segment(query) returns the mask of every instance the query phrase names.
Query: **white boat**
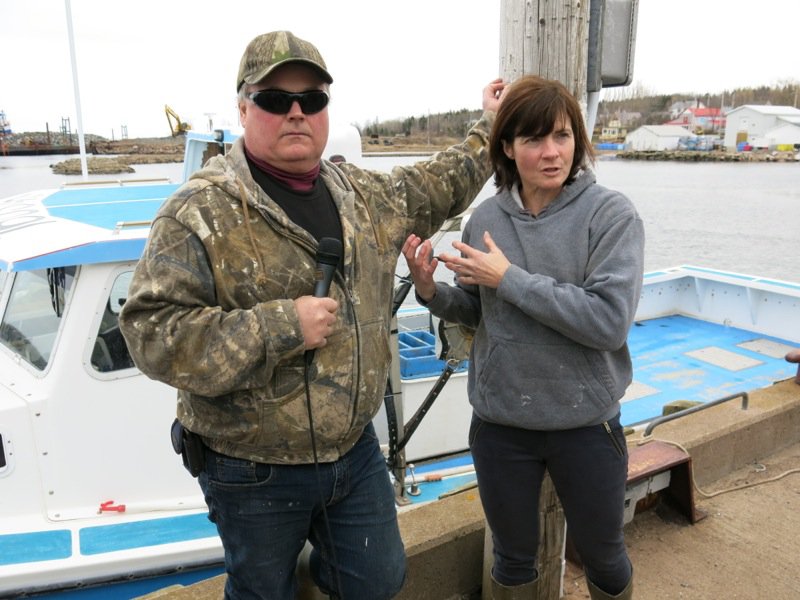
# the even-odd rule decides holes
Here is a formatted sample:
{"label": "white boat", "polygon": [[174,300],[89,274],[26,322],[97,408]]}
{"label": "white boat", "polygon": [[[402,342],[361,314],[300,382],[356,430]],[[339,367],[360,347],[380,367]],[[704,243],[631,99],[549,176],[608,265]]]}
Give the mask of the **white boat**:
{"label": "white boat", "polygon": [[[121,182],[118,186],[84,187],[29,192],[0,201],[0,597],[104,587],[103,598],[130,598],[179,580],[184,583],[221,573],[222,549],[197,485],[172,450],[168,432],[175,413],[175,391],[142,375],[132,364],[116,321],[133,269],[143,249],[152,215],[179,184]],[[629,338],[636,378],[623,401],[623,424],[639,427],[661,415],[662,406],[678,399],[710,401],[792,377],[795,367],[783,359],[787,352],[800,344],[800,284],[683,266],[646,274],[639,310]],[[471,412],[466,397],[466,363],[455,362],[447,380],[401,453],[390,437],[385,411],[375,421],[394,463],[399,504],[436,499],[443,486],[470,480],[466,435]],[[447,363],[441,359],[427,313],[420,307],[408,305],[399,308],[394,405],[400,424],[409,421],[439,380]],[[184,171],[190,173],[211,153],[220,152],[232,136],[189,134]],[[415,462],[414,489],[420,495],[410,495],[406,463]],[[360,154],[353,144],[340,153],[355,161]],[[432,468],[438,475],[424,481]]]}

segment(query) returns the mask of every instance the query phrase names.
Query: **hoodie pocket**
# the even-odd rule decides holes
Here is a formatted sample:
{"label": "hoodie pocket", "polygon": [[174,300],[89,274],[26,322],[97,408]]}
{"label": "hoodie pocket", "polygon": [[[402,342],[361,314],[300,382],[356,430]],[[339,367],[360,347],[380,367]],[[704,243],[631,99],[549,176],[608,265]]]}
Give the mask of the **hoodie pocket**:
{"label": "hoodie pocket", "polygon": [[547,345],[523,343],[510,340],[499,340],[494,342],[484,364],[477,374],[483,397],[487,402],[502,402],[503,407],[494,407],[506,411],[514,412],[520,409],[530,410],[533,415],[546,412],[558,404],[573,411],[588,404],[594,407],[606,407],[612,402],[610,393],[597,374],[581,348],[573,344],[565,345],[551,344]]}
{"label": "hoodie pocket", "polygon": [[297,395],[305,387],[305,377],[303,367],[286,365],[276,367],[273,374],[273,379],[271,383],[272,388],[271,395],[275,402],[279,404],[283,403]]}

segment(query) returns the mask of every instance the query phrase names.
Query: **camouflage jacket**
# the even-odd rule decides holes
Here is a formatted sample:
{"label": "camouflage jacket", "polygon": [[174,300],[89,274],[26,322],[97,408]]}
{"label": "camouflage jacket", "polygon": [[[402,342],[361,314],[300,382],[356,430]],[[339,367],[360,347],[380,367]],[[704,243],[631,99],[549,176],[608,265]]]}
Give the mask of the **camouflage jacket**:
{"label": "camouflage jacket", "polygon": [[[252,179],[240,139],[226,156],[213,158],[165,202],[154,220],[144,254],[137,265],[119,323],[136,364],[144,374],[178,389],[178,416],[185,427],[201,435],[212,449],[228,455],[261,462],[296,464],[312,462],[304,379],[304,340],[292,299],[313,293],[317,241],[292,221]],[[495,113],[488,112],[470,131],[465,141],[412,166],[396,167],[389,173],[370,172],[347,162],[337,167],[323,160],[320,173],[336,205],[342,223],[344,276],[337,272],[329,294],[340,303],[335,330],[325,347],[317,349],[310,373],[310,393],[319,462],[335,461],[352,447],[382,404],[391,359],[389,333],[395,271],[401,246],[411,231],[425,238],[436,232],[445,219],[466,209],[489,179],[488,132]]]}

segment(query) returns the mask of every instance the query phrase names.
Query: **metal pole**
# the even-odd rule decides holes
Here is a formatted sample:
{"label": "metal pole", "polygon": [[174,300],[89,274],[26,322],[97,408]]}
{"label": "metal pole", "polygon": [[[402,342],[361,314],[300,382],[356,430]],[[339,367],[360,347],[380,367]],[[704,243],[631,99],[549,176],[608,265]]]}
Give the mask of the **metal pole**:
{"label": "metal pole", "polygon": [[78,78],[76,57],[75,52],[70,0],[65,0],[65,4],[68,34],[72,73],[77,121],[80,155],[81,168],[84,181],[88,179],[88,169],[83,131],[81,107]]}

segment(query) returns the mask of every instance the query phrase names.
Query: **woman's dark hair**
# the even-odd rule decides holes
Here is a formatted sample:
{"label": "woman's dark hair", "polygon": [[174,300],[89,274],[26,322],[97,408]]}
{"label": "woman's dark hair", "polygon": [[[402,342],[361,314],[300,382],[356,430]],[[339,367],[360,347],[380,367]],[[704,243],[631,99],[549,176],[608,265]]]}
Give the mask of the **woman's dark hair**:
{"label": "woman's dark hair", "polygon": [[506,155],[503,148],[503,142],[512,145],[516,137],[523,136],[538,137],[550,134],[561,117],[569,119],[574,134],[575,146],[573,162],[566,183],[571,183],[581,169],[594,162],[594,150],[588,137],[584,120],[579,104],[565,86],[558,81],[545,79],[537,76],[529,75],[520,78],[511,84],[503,100],[490,135],[489,150],[494,172],[494,182],[498,189],[510,189],[514,183],[520,183],[520,178],[515,162]]}

